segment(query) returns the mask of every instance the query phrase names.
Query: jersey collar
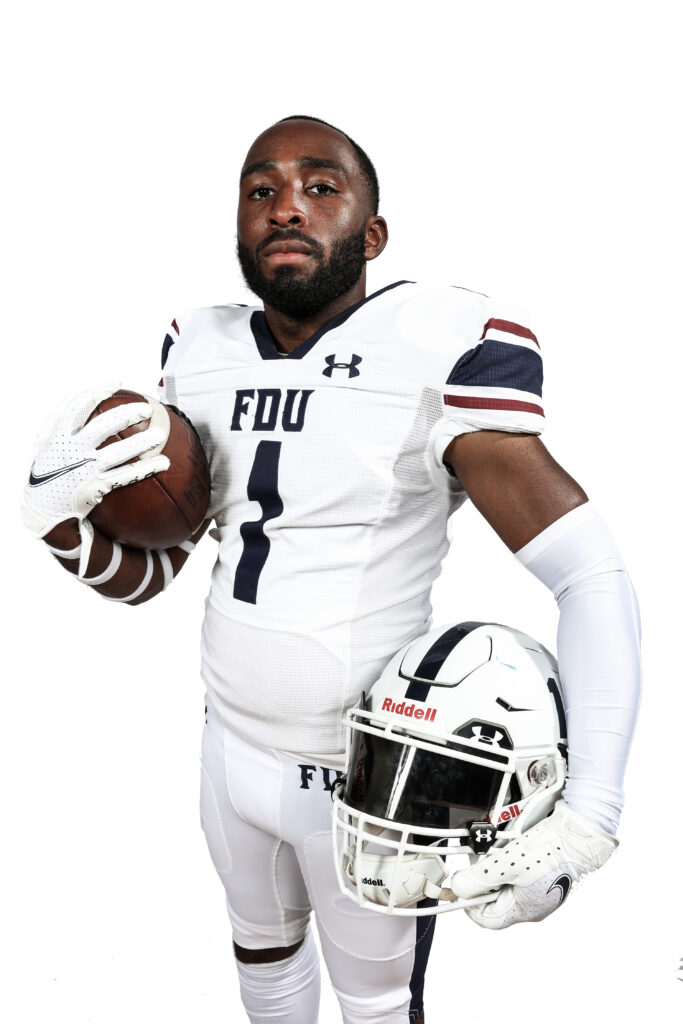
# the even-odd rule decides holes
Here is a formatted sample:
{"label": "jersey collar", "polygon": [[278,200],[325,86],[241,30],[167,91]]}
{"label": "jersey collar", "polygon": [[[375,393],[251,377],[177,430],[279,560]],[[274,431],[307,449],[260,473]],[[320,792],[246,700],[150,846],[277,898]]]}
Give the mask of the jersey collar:
{"label": "jersey collar", "polygon": [[[291,359],[302,359],[314,346],[323,335],[342,324],[348,319],[361,307],[385,292],[404,284],[413,282],[400,280],[382,288],[349,307],[326,322],[307,339],[296,347],[286,358]],[[257,347],[262,359],[283,359],[282,353],[278,350],[275,339],[269,327],[263,310],[257,310],[251,316],[250,325]]]}

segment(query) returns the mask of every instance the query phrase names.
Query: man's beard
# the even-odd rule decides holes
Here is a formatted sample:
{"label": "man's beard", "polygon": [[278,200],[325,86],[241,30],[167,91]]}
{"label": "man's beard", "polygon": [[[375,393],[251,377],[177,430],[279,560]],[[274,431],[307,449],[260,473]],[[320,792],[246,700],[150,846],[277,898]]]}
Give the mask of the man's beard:
{"label": "man's beard", "polygon": [[305,316],[322,310],[354,286],[359,279],[365,265],[365,229],[335,241],[331,248],[329,260],[325,262],[322,248],[318,242],[302,233],[289,230],[276,231],[257,248],[261,249],[274,241],[297,239],[311,246],[313,259],[319,264],[310,275],[301,275],[297,267],[285,265],[277,267],[272,278],[268,278],[262,273],[259,262],[238,238],[237,243],[237,255],[246,284],[265,304],[282,313],[294,316]]}

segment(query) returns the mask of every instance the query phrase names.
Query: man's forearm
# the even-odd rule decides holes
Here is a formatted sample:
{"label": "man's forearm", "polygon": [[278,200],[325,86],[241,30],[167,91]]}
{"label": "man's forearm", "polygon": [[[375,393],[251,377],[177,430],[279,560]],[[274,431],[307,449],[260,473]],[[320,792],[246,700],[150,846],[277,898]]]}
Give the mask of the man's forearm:
{"label": "man's forearm", "polygon": [[[165,551],[146,551],[115,543],[95,529],[94,538],[86,570],[80,580],[108,599],[136,605],[146,602],[160,593],[179,572],[193,548],[208,526],[208,521],[198,530],[190,541]],[[44,539],[51,551],[62,566],[74,575],[78,574],[81,543],[77,519],[71,519],[57,525]]]}
{"label": "man's forearm", "polygon": [[589,503],[569,512],[518,552],[519,559],[554,592],[561,613],[558,629],[558,661],[567,712],[569,755],[569,778],[563,795],[571,806],[606,831],[615,834],[623,802],[623,780],[639,703],[641,674],[639,650],[640,628],[636,597],[618,551],[604,523]]}

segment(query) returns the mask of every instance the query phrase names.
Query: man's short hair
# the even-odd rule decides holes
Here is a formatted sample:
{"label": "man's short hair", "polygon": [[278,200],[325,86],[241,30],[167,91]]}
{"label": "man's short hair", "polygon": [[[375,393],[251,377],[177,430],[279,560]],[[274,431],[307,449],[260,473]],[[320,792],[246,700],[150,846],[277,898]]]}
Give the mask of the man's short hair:
{"label": "man's short hair", "polygon": [[358,161],[359,169],[369,191],[374,216],[378,213],[379,205],[379,184],[377,175],[374,165],[364,150],[345,132],[333,125],[319,118],[307,115],[290,115],[277,122],[278,124],[292,120],[305,120],[319,123],[331,128],[344,136],[354,149]]}

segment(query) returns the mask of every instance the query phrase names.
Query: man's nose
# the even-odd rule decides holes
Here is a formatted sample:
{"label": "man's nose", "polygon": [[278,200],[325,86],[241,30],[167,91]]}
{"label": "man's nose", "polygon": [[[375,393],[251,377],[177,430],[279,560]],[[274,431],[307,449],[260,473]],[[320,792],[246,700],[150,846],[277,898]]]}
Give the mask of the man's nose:
{"label": "man's nose", "polygon": [[270,211],[270,221],[273,226],[297,225],[302,227],[306,222],[306,215],[299,195],[293,186],[285,186],[278,191]]}

